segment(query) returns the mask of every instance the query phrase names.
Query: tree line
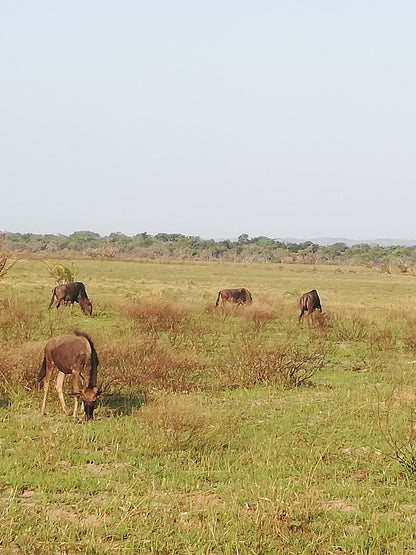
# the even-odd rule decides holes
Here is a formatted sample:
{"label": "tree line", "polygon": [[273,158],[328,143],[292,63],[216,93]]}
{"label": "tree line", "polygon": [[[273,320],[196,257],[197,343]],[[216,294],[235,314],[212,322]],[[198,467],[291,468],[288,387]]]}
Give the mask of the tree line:
{"label": "tree line", "polygon": [[4,233],[4,250],[11,253],[33,254],[54,257],[87,256],[93,258],[125,258],[129,257],[151,259],[192,260],[206,261],[211,260],[241,262],[321,264],[352,265],[376,265],[386,272],[396,268],[403,273],[410,271],[416,264],[416,247],[371,245],[366,243],[349,246],[341,242],[326,246],[322,246],[309,241],[298,243],[283,241],[262,236],[250,238],[247,234],[242,234],[235,240],[216,240],[178,234],[159,233],[153,236],[145,232],[132,236],[128,236],[121,233],[113,233],[104,237],[92,231],[78,231],[70,235],[62,235],[22,233]]}

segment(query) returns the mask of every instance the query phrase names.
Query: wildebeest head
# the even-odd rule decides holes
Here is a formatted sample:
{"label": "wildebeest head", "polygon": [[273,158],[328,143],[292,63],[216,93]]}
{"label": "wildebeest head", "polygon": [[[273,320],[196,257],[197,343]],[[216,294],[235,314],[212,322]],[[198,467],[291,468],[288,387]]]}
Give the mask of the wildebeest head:
{"label": "wildebeest head", "polygon": [[78,399],[80,401],[83,403],[85,416],[85,420],[92,420],[98,397],[102,394],[101,386],[96,386],[92,387],[88,387],[84,388],[79,392],[74,394]]}
{"label": "wildebeest head", "polygon": [[91,315],[92,313],[92,304],[89,298],[80,298],[79,301],[80,306],[83,313],[87,315]]}

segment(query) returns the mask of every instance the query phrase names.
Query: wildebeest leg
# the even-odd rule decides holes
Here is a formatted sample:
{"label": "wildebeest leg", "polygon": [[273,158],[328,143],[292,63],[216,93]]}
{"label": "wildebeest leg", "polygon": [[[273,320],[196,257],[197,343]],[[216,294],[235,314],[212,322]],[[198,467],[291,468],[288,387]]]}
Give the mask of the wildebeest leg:
{"label": "wildebeest leg", "polygon": [[44,393],[42,407],[41,412],[43,415],[46,414],[46,403],[49,386],[49,380],[46,380],[45,378],[43,388],[44,386]]}
{"label": "wildebeest leg", "polygon": [[42,407],[41,412],[44,416],[46,413],[46,404],[49,387],[50,380],[53,368],[54,368],[54,364],[52,360],[49,360],[47,356],[45,355],[44,363],[45,365],[45,374],[43,377],[43,381],[44,393]]}
{"label": "wildebeest leg", "polygon": [[59,399],[61,403],[62,408],[65,414],[68,414],[67,408],[65,402],[63,394],[63,386],[65,378],[65,374],[63,372],[59,372],[57,377],[56,384],[56,391],[57,389]]}
{"label": "wildebeest leg", "polygon": [[81,390],[79,372],[74,372],[76,373],[72,373],[72,386],[73,390],[72,394],[74,395],[74,401],[73,418],[76,418],[78,410],[78,406],[79,402],[78,399],[78,395]]}

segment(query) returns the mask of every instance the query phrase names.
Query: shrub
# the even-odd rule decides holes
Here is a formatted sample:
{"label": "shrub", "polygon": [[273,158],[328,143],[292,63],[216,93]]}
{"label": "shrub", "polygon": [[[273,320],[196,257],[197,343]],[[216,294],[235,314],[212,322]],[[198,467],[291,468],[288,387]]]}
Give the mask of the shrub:
{"label": "shrub", "polygon": [[42,320],[42,313],[41,308],[25,304],[21,298],[17,297],[8,297],[3,299],[0,305],[0,336],[4,343],[15,341],[20,343],[29,340],[35,339],[39,331],[39,324]]}
{"label": "shrub", "polygon": [[334,323],[335,332],[337,336],[340,341],[362,341],[367,339],[368,333],[368,324],[363,318],[359,316],[354,314],[349,318],[337,318]]}
{"label": "shrub", "polygon": [[156,389],[166,391],[187,391],[200,389],[202,380],[203,368],[195,355],[177,351],[168,346],[160,344],[155,336],[154,337],[140,338],[135,342],[119,344],[108,343],[100,349],[100,359],[106,360],[106,379],[123,386],[136,387],[146,392]]}
{"label": "shrub", "polygon": [[58,284],[72,283],[72,282],[76,281],[76,275],[77,271],[76,267],[73,262],[70,267],[62,264],[56,264],[52,266],[48,265],[44,260],[44,262],[48,268],[48,273],[56,282]]}
{"label": "shrub", "polygon": [[126,308],[129,318],[141,325],[146,332],[155,332],[166,331],[175,332],[182,328],[189,319],[189,314],[187,309],[183,306],[160,299],[152,299],[150,300],[140,299],[131,300]]}
{"label": "shrub", "polygon": [[260,343],[249,343],[233,349],[228,358],[228,362],[221,369],[217,369],[225,386],[242,387],[250,387],[257,383],[273,384],[288,389],[309,383],[314,374],[323,368],[325,361],[325,353],[321,351],[316,351],[308,347],[304,348],[294,345],[277,346],[273,348]]}
{"label": "shrub", "polygon": [[17,261],[17,259],[10,260],[10,257],[5,253],[4,248],[3,250],[5,237],[4,234],[0,239],[0,277],[4,276],[13,266]]}
{"label": "shrub", "polygon": [[269,304],[260,303],[255,303],[244,308],[243,316],[246,322],[253,327],[258,330],[262,329],[267,323],[273,320],[277,317],[278,313],[277,309]]}
{"label": "shrub", "polygon": [[231,441],[236,438],[238,431],[238,414],[230,418],[229,413],[226,417],[213,411],[203,398],[189,397],[183,394],[174,396],[163,394],[157,396],[152,402],[142,407],[140,415],[141,423],[148,432],[144,439],[150,444],[146,447],[155,454],[170,452],[178,452],[184,450],[193,451],[199,454],[205,450],[224,448]]}
{"label": "shrub", "polygon": [[[378,420],[380,431],[390,450],[387,455],[391,458],[397,460],[403,468],[413,473],[416,473],[416,429],[415,425],[416,411],[412,406],[407,403],[402,403],[399,399],[400,411],[398,414],[394,414],[394,405],[399,396],[396,390],[392,390],[389,397],[386,401],[378,403]],[[407,412],[407,414],[403,409],[403,405]]]}

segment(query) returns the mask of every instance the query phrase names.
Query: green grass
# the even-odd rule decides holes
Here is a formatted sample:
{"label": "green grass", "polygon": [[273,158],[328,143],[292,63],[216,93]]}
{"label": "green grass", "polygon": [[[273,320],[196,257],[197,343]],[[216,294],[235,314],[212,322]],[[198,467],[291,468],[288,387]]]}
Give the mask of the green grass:
{"label": "green grass", "polygon": [[[411,276],[379,274],[375,269],[269,265],[152,263],[77,260],[78,278],[85,283],[94,308],[92,317],[83,316],[78,307],[47,311],[53,283],[40,260],[20,260],[0,282],[0,481],[0,547],[3,553],[227,553],[355,554],[414,553],[416,511],[413,414],[416,392],[415,282]],[[40,416],[41,394],[34,385],[48,337],[75,328],[91,333],[100,359],[99,374],[107,387],[92,423],[63,416],[53,386],[49,394],[47,417]],[[245,286],[255,299],[251,308],[224,311],[213,309],[219,288]],[[299,294],[312,288],[319,290],[325,314],[312,325],[297,323]],[[300,383],[289,379],[293,372],[295,377],[310,376]]]}

